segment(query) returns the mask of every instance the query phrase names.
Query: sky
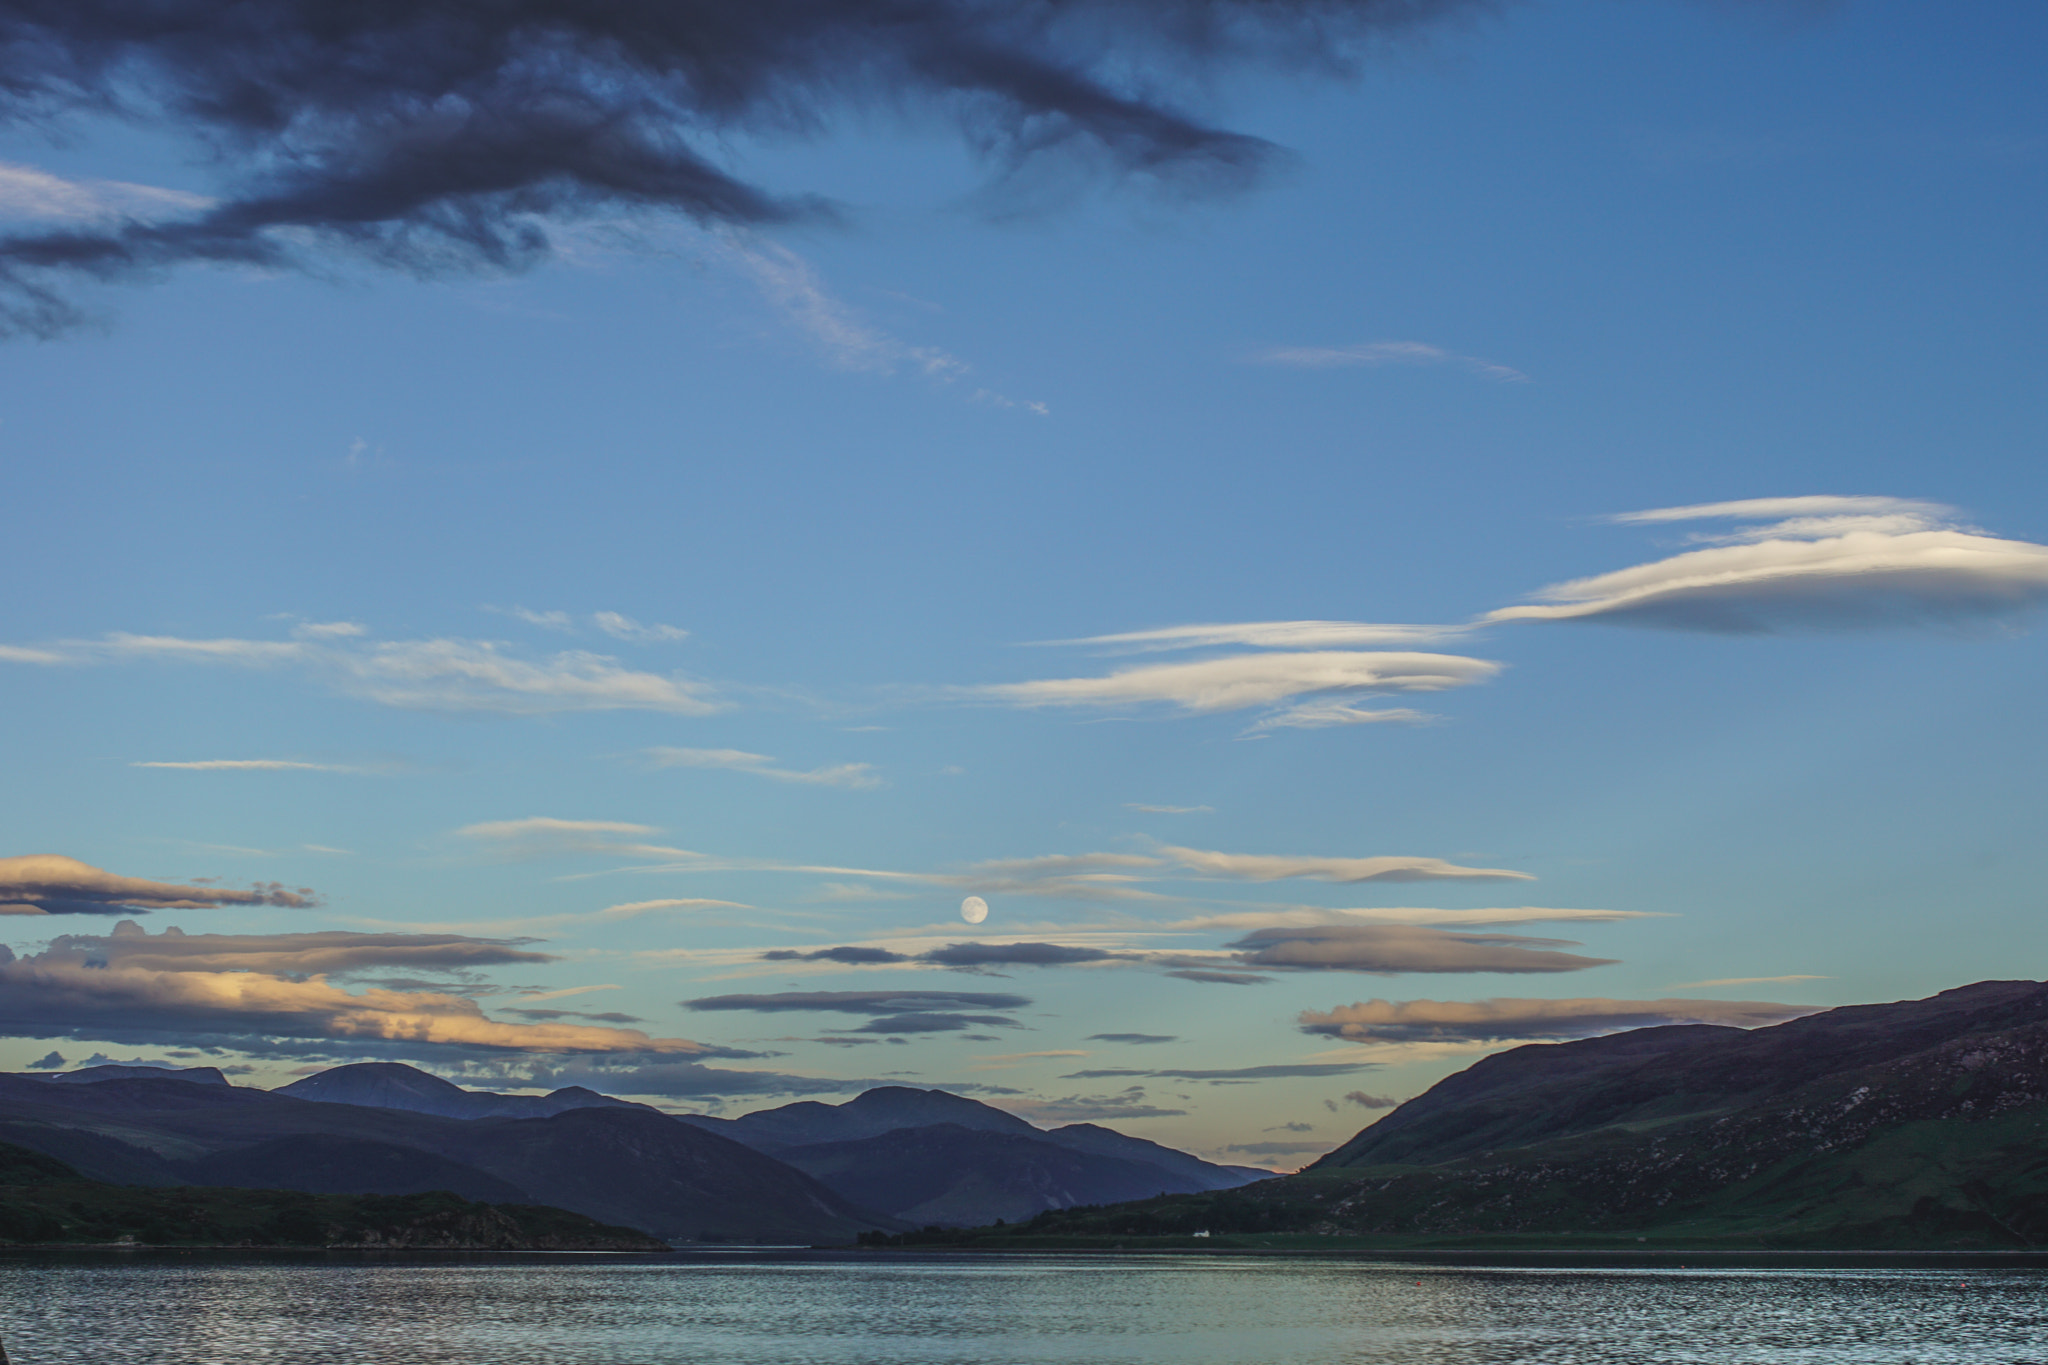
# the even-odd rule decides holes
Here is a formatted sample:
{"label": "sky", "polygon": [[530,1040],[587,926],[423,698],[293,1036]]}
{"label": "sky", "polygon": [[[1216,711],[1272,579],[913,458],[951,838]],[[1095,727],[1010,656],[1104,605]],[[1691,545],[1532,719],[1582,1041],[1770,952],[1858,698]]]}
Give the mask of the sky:
{"label": "sky", "polygon": [[0,792],[0,1069],[47,1070],[107,1060],[219,1066],[258,1086],[351,1060],[395,1059],[501,1091],[583,1084],[680,1110],[728,1113],[893,1084],[951,1088],[1048,1124],[1095,1121],[1218,1159],[1291,1169],[1488,1052],[1658,1023],[1770,1024],[1812,1010],[2043,973],[2040,808],[2048,506],[2041,456],[2047,98],[2035,68],[2048,17],[2030,5],[1569,0],[1257,6],[611,5],[500,32],[449,0],[337,35],[285,0],[187,42],[100,0],[9,18],[0,34],[0,448],[12,497],[0,656],[7,782]]}

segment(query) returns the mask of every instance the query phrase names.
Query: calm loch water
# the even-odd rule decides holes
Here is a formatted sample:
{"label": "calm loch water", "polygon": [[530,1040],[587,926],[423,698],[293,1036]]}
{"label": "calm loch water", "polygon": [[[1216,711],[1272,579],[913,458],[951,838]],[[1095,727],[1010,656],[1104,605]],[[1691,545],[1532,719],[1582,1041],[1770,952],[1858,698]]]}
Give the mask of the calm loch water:
{"label": "calm loch water", "polygon": [[2048,1365],[2048,1271],[2015,1269],[1513,1269],[1336,1260],[1175,1256],[788,1260],[742,1255],[652,1264],[600,1260],[258,1260],[150,1256],[0,1259],[0,1335],[16,1365],[878,1365],[1036,1365],[1040,1362],[1148,1365],[1553,1365],[1792,1365],[1959,1362],[1963,1365]]}

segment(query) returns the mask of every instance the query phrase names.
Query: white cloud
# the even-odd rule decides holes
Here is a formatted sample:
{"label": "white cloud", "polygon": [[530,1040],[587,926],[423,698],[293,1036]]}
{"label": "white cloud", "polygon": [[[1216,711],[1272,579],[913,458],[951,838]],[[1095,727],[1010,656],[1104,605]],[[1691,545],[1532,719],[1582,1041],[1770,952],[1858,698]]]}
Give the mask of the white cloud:
{"label": "white cloud", "polygon": [[619,613],[605,611],[593,614],[593,622],[603,632],[616,638],[643,643],[680,641],[688,637],[689,631],[669,625],[644,625]]}
{"label": "white cloud", "polygon": [[357,622],[337,621],[324,623],[312,622],[300,623],[292,628],[292,634],[299,639],[328,639],[361,637],[368,633],[367,627]]}
{"label": "white cloud", "polygon": [[348,694],[398,708],[527,714],[626,709],[701,715],[720,709],[707,686],[697,681],[622,668],[612,657],[571,650],[537,662],[507,656],[497,642],[448,638],[401,641],[358,640],[333,627],[317,627],[323,638],[287,640],[205,639],[114,633],[97,640],[64,642],[44,650],[0,649],[0,661],[85,665],[113,662],[165,661],[253,668],[297,667]]}
{"label": "white cloud", "polygon": [[1726,633],[1965,624],[2007,615],[2048,603],[2048,546],[1995,538],[1960,524],[1952,508],[1886,497],[1818,497],[1760,499],[1659,509],[1620,515],[1615,521],[1650,524],[1706,518],[1767,523],[1699,538],[1715,544],[1668,558],[1543,589],[1542,603],[1499,609],[1483,620],[1591,620]]}
{"label": "white cloud", "polygon": [[1158,852],[1178,865],[1215,878],[1261,882],[1300,877],[1343,884],[1437,880],[1534,880],[1531,874],[1503,869],[1465,867],[1436,858],[1399,856],[1339,857],[1234,854],[1165,845]]}
{"label": "white cloud", "polygon": [[1113,647],[1130,652],[1153,652],[1225,645],[1245,645],[1262,648],[1313,649],[1353,645],[1411,645],[1435,643],[1471,632],[1470,625],[1379,624],[1341,621],[1299,620],[1189,625],[1038,643],[1050,645]]}
{"label": "white cloud", "polygon": [[850,763],[808,770],[799,770],[776,767],[771,756],[727,749],[701,749],[658,746],[647,751],[657,767],[686,767],[728,769],[784,782],[871,790],[883,784],[870,763]]}
{"label": "white cloud", "polygon": [[1166,703],[1193,714],[1284,704],[1299,696],[1339,693],[1428,692],[1485,681],[1501,669],[1496,663],[1451,654],[1320,651],[1229,656],[1195,662],[1140,666],[1097,677],[1038,680],[965,689],[968,694],[1021,706],[1108,706]]}
{"label": "white cloud", "polygon": [[1384,341],[1339,347],[1289,347],[1269,349],[1252,357],[1258,363],[1315,369],[1409,365],[1429,366],[1449,364],[1498,382],[1528,382],[1528,375],[1507,366],[1425,343],[1410,341]]}

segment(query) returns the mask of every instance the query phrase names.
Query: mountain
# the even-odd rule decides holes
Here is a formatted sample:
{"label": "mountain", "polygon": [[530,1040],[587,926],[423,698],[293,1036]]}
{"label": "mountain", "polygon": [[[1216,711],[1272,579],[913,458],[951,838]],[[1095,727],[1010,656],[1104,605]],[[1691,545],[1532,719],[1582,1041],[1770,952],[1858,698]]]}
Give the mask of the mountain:
{"label": "mountain", "polygon": [[1401,1107],[1301,1174],[1235,1190],[1041,1215],[1008,1239],[1191,1235],[1356,1237],[1384,1244],[1505,1237],[1683,1245],[1894,1248],[2031,1247],[2048,1244],[2048,984],[1988,981],[1912,1002],[1849,1007],[1754,1031],[1662,1027],[1574,1043],[1524,1047],[1488,1058]]}
{"label": "mountain", "polygon": [[150,1245],[367,1247],[394,1249],[665,1251],[666,1244],[626,1228],[605,1226],[560,1209],[474,1203],[444,1192],[405,1196],[320,1196],[292,1190],[192,1188],[165,1190],[126,1187],[91,1181],[61,1161],[18,1146],[0,1142],[0,1244],[137,1243]]}
{"label": "mountain", "polygon": [[1898,1060],[1955,1039],[2048,1022],[2048,987],[2034,982],[1983,982],[1915,1001],[1844,1007],[1754,1031],[1702,1025],[1652,1028],[1570,1043],[1526,1046],[1488,1057],[1394,1110],[1316,1163],[1312,1170],[1388,1163],[1433,1164],[1490,1150],[1505,1150],[1618,1125],[1668,1124],[1691,1117],[1734,1113],[1836,1074]]}
{"label": "mountain", "polygon": [[778,1158],[812,1175],[847,1198],[915,1225],[967,1226],[1026,1219],[1046,1209],[1145,1198],[1174,1188],[1176,1178],[1149,1163],[1078,1151],[1043,1139],[1048,1135],[977,1130],[948,1123],[892,1131],[872,1137],[782,1149]]}
{"label": "mountain", "polygon": [[1073,1150],[1147,1164],[1162,1170],[1176,1182],[1167,1188],[1182,1191],[1226,1189],[1273,1177],[1274,1172],[1261,1168],[1216,1165],[1175,1149],[1092,1124],[1076,1123],[1044,1132],[1043,1139]]}
{"label": "mountain", "polygon": [[871,1089],[840,1105],[802,1101],[729,1119],[700,1115],[678,1115],[683,1120],[772,1154],[789,1147],[857,1140],[901,1129],[950,1124],[963,1128],[1044,1137],[1042,1131],[1022,1119],[994,1107],[944,1091],[894,1086]]}
{"label": "mountain", "polygon": [[227,1078],[217,1067],[178,1068],[105,1064],[68,1072],[43,1074],[38,1078],[53,1082],[73,1084],[128,1079],[178,1079],[206,1084],[229,1085]]}
{"label": "mountain", "polygon": [[574,1108],[609,1107],[649,1108],[578,1087],[561,1088],[543,1097],[515,1096],[467,1090],[444,1079],[401,1063],[369,1063],[341,1065],[278,1088],[275,1092],[303,1100],[405,1110],[461,1119],[497,1117],[546,1117]]}
{"label": "mountain", "polygon": [[808,1100],[729,1119],[684,1114],[684,1121],[721,1133],[804,1170],[854,1203],[915,1224],[959,1226],[1029,1217],[1045,1209],[1140,1198],[1151,1194],[1225,1189],[1270,1176],[1270,1172],[1217,1166],[1174,1149],[1085,1123],[1047,1131],[987,1104],[943,1091],[880,1086],[838,1106]]}
{"label": "mountain", "polygon": [[293,1095],[176,1079],[119,1079],[72,1086],[0,1075],[0,1138],[69,1162],[88,1177],[115,1183],[155,1186],[279,1181],[332,1193],[412,1194],[429,1175],[437,1188],[557,1207],[673,1240],[756,1240],[805,1243],[847,1242],[863,1230],[896,1225],[857,1207],[803,1173],[746,1146],[640,1106],[579,1107],[539,1118],[452,1118],[410,1110],[306,1100]]}

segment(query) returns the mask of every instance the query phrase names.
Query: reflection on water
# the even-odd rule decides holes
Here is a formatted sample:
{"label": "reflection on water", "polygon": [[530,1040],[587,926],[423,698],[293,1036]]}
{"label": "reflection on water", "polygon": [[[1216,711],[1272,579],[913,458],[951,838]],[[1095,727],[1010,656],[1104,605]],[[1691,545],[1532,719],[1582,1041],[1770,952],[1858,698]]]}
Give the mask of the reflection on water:
{"label": "reflection on water", "polygon": [[2048,1364],[2048,1271],[2011,1269],[1498,1269],[1349,1261],[1178,1256],[779,1260],[739,1256],[682,1261],[205,1259],[199,1257],[17,1258],[0,1261],[0,1333],[16,1365],[252,1365],[1033,1365],[1037,1362],[1170,1362],[1181,1365],[1659,1365],[1662,1361],[1719,1365]]}

